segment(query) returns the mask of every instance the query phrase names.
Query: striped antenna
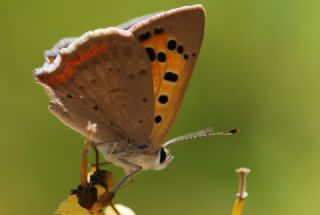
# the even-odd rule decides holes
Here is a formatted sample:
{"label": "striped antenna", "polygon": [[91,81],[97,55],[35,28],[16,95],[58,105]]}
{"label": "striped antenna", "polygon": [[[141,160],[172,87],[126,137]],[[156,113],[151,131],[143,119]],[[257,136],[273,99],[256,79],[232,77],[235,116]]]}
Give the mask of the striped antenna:
{"label": "striped antenna", "polygon": [[206,129],[188,134],[177,137],[167,141],[168,142],[165,142],[163,146],[166,147],[168,146],[176,143],[188,141],[199,138],[215,136],[227,136],[236,134],[240,132],[240,130],[238,129],[234,129],[227,131],[215,132],[210,128],[208,128]]}

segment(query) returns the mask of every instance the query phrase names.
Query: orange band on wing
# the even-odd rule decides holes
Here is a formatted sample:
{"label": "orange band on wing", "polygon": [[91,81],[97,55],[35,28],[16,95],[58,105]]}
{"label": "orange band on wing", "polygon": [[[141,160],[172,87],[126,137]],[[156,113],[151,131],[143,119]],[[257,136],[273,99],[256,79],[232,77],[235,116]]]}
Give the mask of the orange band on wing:
{"label": "orange band on wing", "polygon": [[106,44],[101,44],[99,45],[91,46],[85,50],[81,51],[78,55],[65,62],[65,67],[62,74],[59,74],[55,76],[49,77],[45,81],[47,84],[51,86],[62,83],[66,83],[74,74],[75,68],[81,65],[89,60],[94,57],[98,55],[106,52],[108,47]]}

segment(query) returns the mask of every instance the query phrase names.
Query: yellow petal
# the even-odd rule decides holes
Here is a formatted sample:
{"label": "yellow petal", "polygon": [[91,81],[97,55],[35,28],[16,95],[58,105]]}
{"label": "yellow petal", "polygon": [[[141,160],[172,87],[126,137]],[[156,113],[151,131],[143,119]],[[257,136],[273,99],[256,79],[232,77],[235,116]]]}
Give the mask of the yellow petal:
{"label": "yellow petal", "polygon": [[68,197],[67,200],[63,201],[59,206],[55,213],[55,214],[62,215],[91,215],[87,210],[83,208],[78,204],[78,200],[77,196],[73,194]]}

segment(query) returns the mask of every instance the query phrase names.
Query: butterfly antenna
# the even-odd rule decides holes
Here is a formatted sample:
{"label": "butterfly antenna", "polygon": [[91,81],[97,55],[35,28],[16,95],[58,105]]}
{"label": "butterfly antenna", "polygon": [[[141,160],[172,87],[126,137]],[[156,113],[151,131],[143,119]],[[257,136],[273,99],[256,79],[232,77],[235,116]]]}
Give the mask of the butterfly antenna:
{"label": "butterfly antenna", "polygon": [[227,131],[214,132],[211,128],[208,128],[206,129],[188,134],[177,137],[165,142],[164,147],[166,147],[168,146],[176,143],[188,141],[199,138],[215,136],[227,136],[236,134],[240,132],[240,130],[238,129],[234,129]]}

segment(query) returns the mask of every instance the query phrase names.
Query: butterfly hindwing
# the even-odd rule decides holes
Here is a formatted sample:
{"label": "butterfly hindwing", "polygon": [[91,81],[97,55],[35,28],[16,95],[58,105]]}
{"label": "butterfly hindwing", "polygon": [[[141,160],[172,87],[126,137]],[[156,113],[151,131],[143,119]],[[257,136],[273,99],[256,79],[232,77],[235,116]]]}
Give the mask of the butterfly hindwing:
{"label": "butterfly hindwing", "polygon": [[153,77],[155,110],[153,131],[150,137],[150,150],[152,154],[160,148],[170,129],[175,119],[186,90],[189,81],[191,77],[196,60],[199,53],[203,37],[205,17],[204,10],[200,4],[193,6],[188,6],[172,10],[158,14],[133,26],[129,29],[140,43],[148,55],[152,70]]}
{"label": "butterfly hindwing", "polygon": [[98,131],[95,137],[95,142],[104,142],[117,141],[122,139],[129,140],[137,144],[144,144],[150,135],[152,130],[154,112],[153,97],[153,88],[150,64],[147,59],[147,55],[129,31],[125,31],[117,28],[108,28],[89,32],[77,39],[72,41],[66,48],[60,50],[56,56],[35,72],[35,77],[47,90],[51,99],[50,109],[61,121],[82,134],[86,135],[86,128],[88,121],[98,124]]}

